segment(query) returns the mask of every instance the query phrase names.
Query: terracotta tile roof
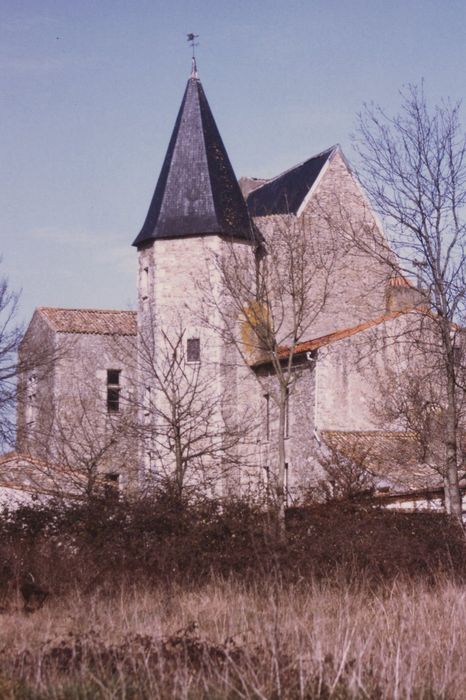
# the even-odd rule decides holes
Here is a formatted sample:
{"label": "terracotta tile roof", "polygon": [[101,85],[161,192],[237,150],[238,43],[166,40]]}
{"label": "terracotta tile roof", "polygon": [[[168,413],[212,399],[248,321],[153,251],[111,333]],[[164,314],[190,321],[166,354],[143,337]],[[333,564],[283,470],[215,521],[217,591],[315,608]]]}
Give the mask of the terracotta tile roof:
{"label": "terracotta tile roof", "polygon": [[415,285],[408,280],[404,275],[400,274],[398,275],[393,275],[389,280],[388,285],[391,287],[400,287],[416,289]]}
{"label": "terracotta tile roof", "polygon": [[[409,310],[397,311],[388,312],[374,319],[360,323],[355,326],[332,332],[332,333],[299,343],[294,347],[293,354],[296,355],[301,353],[313,351],[337,341],[342,340],[359,333],[374,327],[384,322],[392,320],[414,309]],[[286,346],[279,346],[278,351],[278,358],[285,359],[290,355],[290,348]],[[263,358],[251,364],[251,367],[258,367],[262,365],[271,363],[268,358]]]}
{"label": "terracotta tile roof", "polygon": [[325,430],[320,433],[324,442],[331,448],[336,450],[346,457],[359,463],[367,469],[376,477],[379,488],[388,488],[394,492],[423,491],[442,487],[442,479],[439,473],[423,461],[422,448],[414,433],[389,431],[331,431]]}
{"label": "terracotta tile roof", "polygon": [[[0,457],[0,488],[12,489],[26,493],[55,497],[76,498],[83,498],[88,479],[85,474],[60,464],[47,462],[26,454],[15,452],[10,452]],[[96,481],[96,487],[104,487],[108,485],[104,474],[97,474]]]}
{"label": "terracotta tile roof", "polygon": [[[435,321],[439,319],[434,313],[425,308],[418,306],[396,311],[391,311],[384,314],[375,319],[363,322],[355,326],[330,333],[330,334],[297,344],[294,349],[294,354],[315,350],[337,341],[345,339],[356,334],[370,329],[382,323],[396,319],[397,317],[411,313],[418,313]],[[286,347],[280,347],[278,353],[279,357],[287,358],[290,352],[290,348]],[[458,324],[451,322],[450,327],[454,330],[463,330]]]}
{"label": "terracotta tile roof", "polygon": [[70,479],[70,474],[62,467],[50,464],[27,455],[11,452],[0,457],[0,488],[8,488],[27,493],[54,496],[78,496],[77,486],[79,482],[86,480],[78,474],[73,474],[73,484]]}
{"label": "terracotta tile roof", "polygon": [[[307,341],[300,343],[295,346],[294,353],[296,354],[317,349],[337,341],[345,339],[360,332],[367,330],[383,323],[394,319],[402,315],[403,311],[392,311],[384,314],[374,319],[360,323],[355,326],[339,330],[323,336]],[[279,357],[288,357],[290,350],[288,347],[279,348]]]}
{"label": "terracotta tile roof", "polygon": [[90,309],[75,309],[44,307],[40,307],[36,310],[47,322],[52,329],[60,333],[93,334],[131,336],[136,335],[137,327],[136,312],[131,311]]}

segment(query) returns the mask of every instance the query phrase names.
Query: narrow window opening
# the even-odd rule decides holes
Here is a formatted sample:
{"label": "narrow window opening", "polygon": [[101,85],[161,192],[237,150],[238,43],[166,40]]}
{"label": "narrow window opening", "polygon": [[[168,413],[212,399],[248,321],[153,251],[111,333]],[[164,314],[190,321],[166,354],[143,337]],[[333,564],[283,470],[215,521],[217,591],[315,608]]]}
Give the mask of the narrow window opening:
{"label": "narrow window opening", "polygon": [[268,498],[269,495],[270,485],[270,469],[269,465],[264,465],[264,472],[265,490]]}
{"label": "narrow window opening", "polygon": [[285,466],[285,482],[284,486],[285,490],[285,503],[286,507],[288,507],[289,501],[289,465],[286,461]]}
{"label": "narrow window opening", "polygon": [[453,348],[453,360],[456,368],[460,368],[462,365],[463,355],[461,346],[455,345]]}
{"label": "narrow window opening", "polygon": [[284,430],[285,438],[288,438],[290,434],[290,420],[289,409],[290,399],[289,390],[287,387],[286,391],[285,404],[285,423]]}
{"label": "narrow window opening", "polygon": [[148,296],[149,286],[149,269],[148,267],[144,267],[142,271],[141,288],[141,297],[143,301],[147,300]]}
{"label": "narrow window opening", "polygon": [[191,338],[187,340],[187,362],[200,362],[200,338]]}
{"label": "narrow window opening", "polygon": [[264,395],[265,407],[265,437],[266,441],[270,441],[270,396],[268,393]]}
{"label": "narrow window opening", "polygon": [[120,378],[121,370],[108,369],[107,372],[107,412],[112,413],[119,412],[120,408]]}
{"label": "narrow window opening", "polygon": [[150,386],[146,386],[145,388],[143,406],[143,413],[146,420],[144,421],[147,423],[150,416],[151,410],[151,388]]}
{"label": "narrow window opening", "polygon": [[34,424],[36,415],[36,401],[37,383],[37,379],[36,375],[32,375],[27,378],[26,403],[26,421],[31,428]]}

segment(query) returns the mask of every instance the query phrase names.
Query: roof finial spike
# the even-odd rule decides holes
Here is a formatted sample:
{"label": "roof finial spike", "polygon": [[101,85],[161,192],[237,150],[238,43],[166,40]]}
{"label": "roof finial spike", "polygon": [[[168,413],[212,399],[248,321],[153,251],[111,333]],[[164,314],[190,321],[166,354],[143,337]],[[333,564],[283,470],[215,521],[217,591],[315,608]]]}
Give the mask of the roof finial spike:
{"label": "roof finial spike", "polygon": [[197,67],[195,53],[195,47],[198,46],[198,42],[194,41],[200,36],[193,33],[187,33],[187,40],[190,44],[192,48],[192,64],[191,79],[198,79]]}
{"label": "roof finial spike", "polygon": [[198,77],[196,61],[195,57],[193,55],[192,60],[192,67],[191,76],[189,76],[193,79],[197,79]]}

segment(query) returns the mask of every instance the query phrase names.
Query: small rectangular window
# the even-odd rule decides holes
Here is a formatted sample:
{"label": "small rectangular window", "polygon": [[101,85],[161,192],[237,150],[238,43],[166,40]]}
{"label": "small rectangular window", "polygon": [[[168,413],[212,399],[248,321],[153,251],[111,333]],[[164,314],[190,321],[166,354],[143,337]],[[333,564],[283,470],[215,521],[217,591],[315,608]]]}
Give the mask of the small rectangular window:
{"label": "small rectangular window", "polygon": [[107,370],[107,412],[112,413],[119,412],[120,408],[120,376],[121,370],[109,369],[111,370]]}
{"label": "small rectangular window", "polygon": [[456,367],[456,368],[460,368],[462,366],[463,362],[463,350],[462,346],[456,345],[453,348],[453,360]]}
{"label": "small rectangular window", "polygon": [[119,385],[120,381],[120,370],[116,370],[110,369],[111,370],[107,370],[107,384],[110,385]]}
{"label": "small rectangular window", "polygon": [[116,388],[107,388],[107,406],[108,412],[119,412],[119,396],[120,390]]}
{"label": "small rectangular window", "polygon": [[187,340],[187,362],[200,362],[200,338],[191,338]]}

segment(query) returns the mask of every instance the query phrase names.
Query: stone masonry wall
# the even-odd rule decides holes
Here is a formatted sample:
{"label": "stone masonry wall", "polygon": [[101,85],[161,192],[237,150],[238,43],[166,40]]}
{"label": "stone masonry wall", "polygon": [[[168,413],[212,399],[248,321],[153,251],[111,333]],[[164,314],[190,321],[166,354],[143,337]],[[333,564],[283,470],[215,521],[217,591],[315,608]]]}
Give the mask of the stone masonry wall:
{"label": "stone masonry wall", "polygon": [[[283,236],[291,225],[300,226],[315,242],[316,247],[327,251],[327,259],[330,263],[327,280],[328,286],[324,305],[311,321],[306,329],[304,340],[315,338],[378,316],[385,312],[386,304],[386,288],[391,272],[388,266],[377,263],[375,256],[366,251],[361,241],[381,234],[375,217],[354,177],[350,172],[341,154],[338,150],[330,160],[298,219],[294,215],[261,217],[255,220],[266,240],[270,239],[272,229],[283,231]],[[322,293],[319,286],[315,292],[317,296]]]}
{"label": "stone masonry wall", "polygon": [[16,447],[17,451],[37,457],[41,456],[42,452],[35,436],[51,433],[51,417],[49,408],[53,400],[55,379],[55,363],[56,349],[55,334],[36,310],[19,349],[19,363],[24,369],[20,374],[18,380],[17,409],[17,424]]}
{"label": "stone masonry wall", "polygon": [[[38,377],[33,424],[26,426],[25,419],[27,411],[27,392],[22,392],[18,407],[18,450],[32,456],[59,466],[70,473],[70,480],[80,481],[79,474],[87,473],[93,480],[95,472],[119,474],[121,486],[134,487],[137,481],[137,455],[136,442],[131,431],[133,411],[134,363],[133,359],[135,339],[109,335],[54,333],[41,318],[31,325],[25,340],[29,347],[42,347],[45,338],[54,349],[54,358],[46,373],[35,372]],[[119,370],[120,399],[118,412],[109,413],[107,406],[107,369]]]}
{"label": "stone masonry wall", "polygon": [[[315,379],[315,360],[301,357],[299,363],[294,367],[288,402],[288,427],[286,431],[285,450],[287,467],[286,482],[289,503],[299,500],[305,490],[314,485],[324,476],[317,458],[318,444],[316,440],[314,418],[316,394]],[[278,390],[277,380],[271,368],[264,366],[256,370],[258,386],[257,390],[260,418],[260,425],[258,431],[258,452],[260,456],[257,473],[260,477],[261,488],[266,488],[268,479],[272,479],[277,467],[278,443],[278,406],[274,396]]]}
{"label": "stone masonry wall", "polygon": [[387,375],[388,369],[411,349],[403,341],[403,337],[408,337],[419,328],[417,319],[407,315],[382,323],[374,328],[337,342],[319,351],[316,378],[316,430],[366,431],[381,429],[397,429],[392,426],[384,424],[381,417],[385,400],[385,392],[389,390]]}
{"label": "stone masonry wall", "polygon": [[[207,488],[221,494],[234,487],[238,477],[239,446],[229,449],[220,457],[218,446],[220,435],[230,444],[229,425],[238,428],[238,417],[242,409],[241,396],[245,385],[239,385],[237,379],[240,363],[233,345],[226,342],[221,332],[224,322],[215,305],[224,298],[217,262],[225,252],[226,242],[217,236],[194,237],[188,236],[180,239],[157,240],[150,246],[139,251],[139,341],[141,345],[152,346],[156,363],[162,362],[168,346],[181,342],[180,352],[186,356],[187,341],[194,338],[200,340],[200,362],[190,367],[188,362],[185,376],[180,377],[180,385],[188,384],[197,371],[193,411],[204,411],[216,453],[209,456],[208,440],[196,450],[197,459],[193,461],[187,478],[189,482],[209,484]],[[150,413],[146,409],[147,437],[142,446],[141,460],[146,464],[146,470],[160,476],[172,476],[174,464],[170,446],[158,438],[155,445],[151,435],[150,420],[153,434],[160,434],[160,421],[169,408],[166,394],[160,390],[160,384],[148,364],[141,368],[139,379],[140,391],[150,393],[152,403]],[[238,242],[243,249],[246,244]],[[195,438],[195,430],[190,439]]]}

